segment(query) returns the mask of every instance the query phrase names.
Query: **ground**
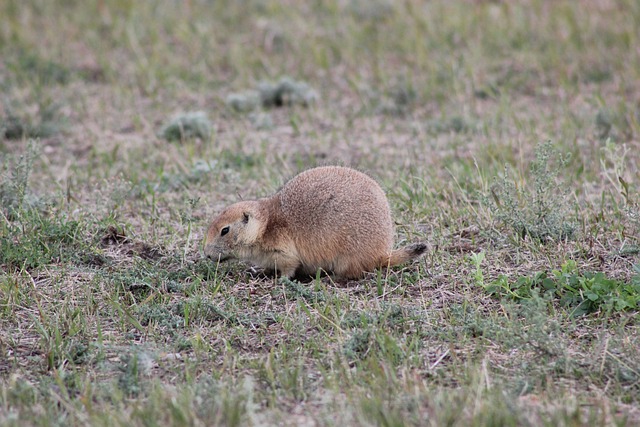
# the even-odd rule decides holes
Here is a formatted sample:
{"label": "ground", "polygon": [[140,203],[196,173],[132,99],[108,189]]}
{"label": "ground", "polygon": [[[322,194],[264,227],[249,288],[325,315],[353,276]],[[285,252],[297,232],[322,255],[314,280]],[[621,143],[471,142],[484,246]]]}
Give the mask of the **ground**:
{"label": "ground", "polygon": [[[637,425],[640,421],[640,171],[640,4],[634,0],[404,1],[329,0],[322,2],[251,0],[233,2],[100,0],[4,1],[0,4],[0,201],[0,425]],[[201,245],[209,218],[231,202],[270,195],[300,170],[327,163],[352,166],[373,176],[387,192],[396,223],[397,245],[425,241],[430,249],[420,261],[345,283],[321,276],[310,283],[265,278],[242,262],[214,263],[202,258]]]}

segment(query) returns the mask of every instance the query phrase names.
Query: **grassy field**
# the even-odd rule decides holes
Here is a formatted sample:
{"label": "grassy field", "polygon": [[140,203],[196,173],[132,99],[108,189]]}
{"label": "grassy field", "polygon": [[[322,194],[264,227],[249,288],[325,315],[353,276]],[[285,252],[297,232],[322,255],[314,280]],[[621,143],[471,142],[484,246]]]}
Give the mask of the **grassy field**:
{"label": "grassy field", "polygon": [[[273,1],[2,0],[0,14],[0,425],[340,425],[561,426],[636,425],[640,424],[640,5],[636,0],[402,1],[381,0]],[[300,170],[324,164],[348,165],[370,173],[387,192],[397,226],[397,245],[426,240],[430,251],[421,261],[344,284],[325,277],[307,284],[258,278],[242,263],[213,264],[201,258],[201,243],[208,219],[230,202],[269,195]]]}

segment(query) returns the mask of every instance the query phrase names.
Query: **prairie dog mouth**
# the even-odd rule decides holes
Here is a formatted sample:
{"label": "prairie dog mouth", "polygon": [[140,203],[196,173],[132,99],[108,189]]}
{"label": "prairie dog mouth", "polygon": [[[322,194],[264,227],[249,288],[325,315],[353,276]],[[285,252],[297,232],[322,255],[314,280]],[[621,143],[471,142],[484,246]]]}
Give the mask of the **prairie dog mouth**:
{"label": "prairie dog mouth", "polygon": [[207,255],[207,258],[212,261],[217,262],[223,262],[228,260],[232,257],[228,255],[224,255],[220,254],[222,255]]}

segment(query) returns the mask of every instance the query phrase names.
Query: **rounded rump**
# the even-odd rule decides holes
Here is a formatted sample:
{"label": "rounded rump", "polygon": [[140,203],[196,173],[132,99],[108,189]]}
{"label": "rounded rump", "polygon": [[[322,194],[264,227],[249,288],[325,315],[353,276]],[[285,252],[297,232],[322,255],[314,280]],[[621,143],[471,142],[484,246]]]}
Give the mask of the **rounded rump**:
{"label": "rounded rump", "polygon": [[[380,256],[389,252],[393,245],[393,225],[389,205],[385,194],[376,181],[363,173],[346,167],[326,166],[304,171],[287,182],[277,195],[280,199],[281,209],[297,247],[315,249],[301,250],[301,255],[306,257],[303,262],[312,264],[321,260],[324,254],[331,253],[337,255],[334,264],[339,257],[354,257],[379,260]],[[324,268],[332,268],[336,266],[324,266]]]}

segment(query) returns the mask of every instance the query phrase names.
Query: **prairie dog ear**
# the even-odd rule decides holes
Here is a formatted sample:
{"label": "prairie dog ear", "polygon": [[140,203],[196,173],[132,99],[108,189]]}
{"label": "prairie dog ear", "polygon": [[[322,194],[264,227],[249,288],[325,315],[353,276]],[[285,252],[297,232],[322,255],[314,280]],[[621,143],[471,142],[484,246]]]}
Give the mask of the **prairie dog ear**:
{"label": "prairie dog ear", "polygon": [[264,224],[259,221],[256,217],[248,212],[244,212],[243,217],[244,233],[241,234],[240,239],[246,244],[253,244],[259,237],[259,235],[264,228]]}

